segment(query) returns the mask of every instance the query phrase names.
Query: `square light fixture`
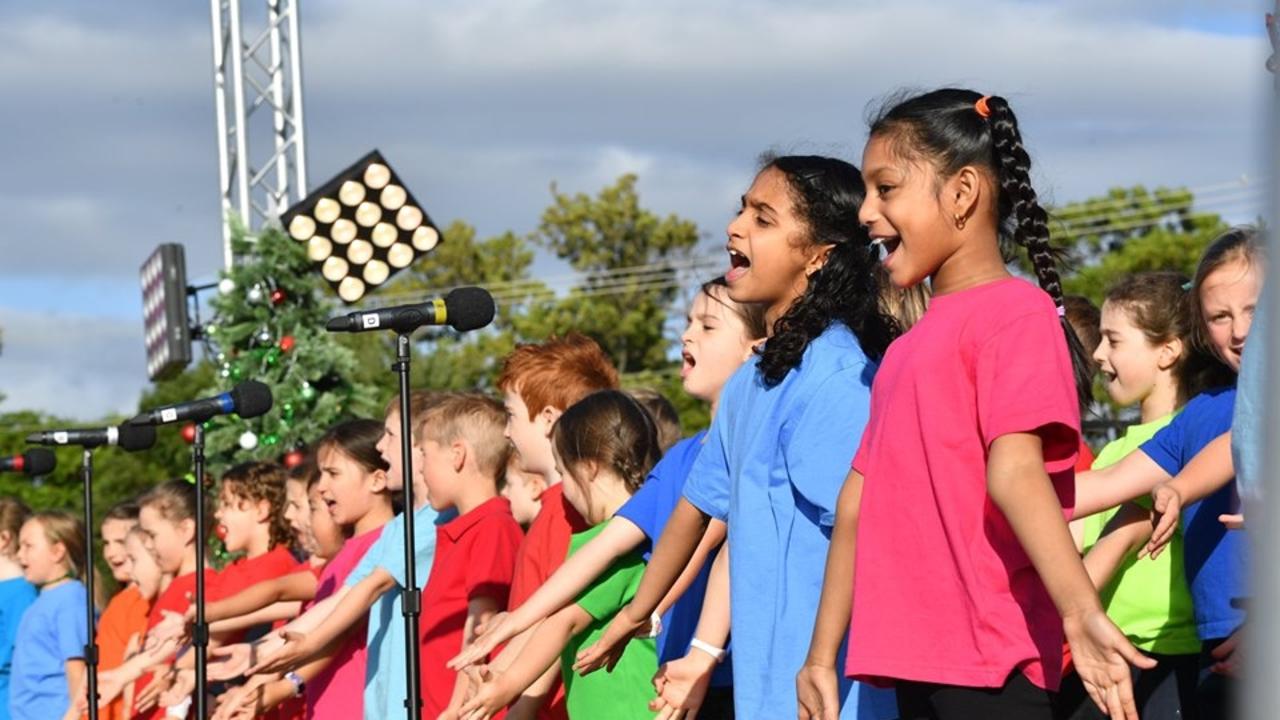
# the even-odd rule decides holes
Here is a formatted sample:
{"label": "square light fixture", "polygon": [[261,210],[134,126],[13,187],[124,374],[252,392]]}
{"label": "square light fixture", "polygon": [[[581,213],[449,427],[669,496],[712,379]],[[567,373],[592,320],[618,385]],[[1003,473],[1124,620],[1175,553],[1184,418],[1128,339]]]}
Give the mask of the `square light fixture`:
{"label": "square light fixture", "polygon": [[307,246],[308,256],[342,301],[347,304],[355,303],[436,246],[442,240],[438,228],[378,151],[374,150],[317,189],[281,216],[281,221],[290,237]]}
{"label": "square light fixture", "polygon": [[140,281],[143,295],[144,333],[148,377],[153,381],[172,377],[188,365],[192,358],[184,248],[181,244],[167,243],[157,247],[140,268]]}

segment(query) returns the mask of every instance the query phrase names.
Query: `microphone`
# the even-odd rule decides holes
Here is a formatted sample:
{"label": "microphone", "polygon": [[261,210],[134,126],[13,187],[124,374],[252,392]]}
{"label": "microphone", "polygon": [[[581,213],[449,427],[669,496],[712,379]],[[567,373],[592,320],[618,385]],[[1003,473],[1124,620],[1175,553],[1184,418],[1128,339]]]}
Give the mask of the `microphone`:
{"label": "microphone", "polygon": [[20,455],[15,455],[7,457],[0,457],[0,472],[17,472],[32,476],[42,476],[51,473],[56,465],[56,457],[53,452],[42,448],[34,448]]}
{"label": "microphone", "polygon": [[91,429],[77,429],[44,431],[31,434],[25,439],[28,444],[61,446],[73,445],[91,448],[106,445],[117,445],[130,452],[152,448],[156,440],[155,428],[122,425]]}
{"label": "microphone", "polygon": [[329,332],[361,332],[373,330],[391,330],[401,333],[406,333],[423,326],[449,325],[455,330],[462,332],[483,328],[493,321],[496,309],[492,295],[480,287],[461,287],[450,291],[443,299],[437,298],[418,304],[389,307],[365,312],[356,312],[330,319],[325,326]]}
{"label": "microphone", "polygon": [[238,384],[229,392],[208,398],[180,403],[143,412],[127,422],[131,426],[147,426],[183,422],[202,422],[218,415],[234,413],[243,418],[257,417],[269,411],[273,404],[273,398],[269,387],[261,382],[250,380]]}

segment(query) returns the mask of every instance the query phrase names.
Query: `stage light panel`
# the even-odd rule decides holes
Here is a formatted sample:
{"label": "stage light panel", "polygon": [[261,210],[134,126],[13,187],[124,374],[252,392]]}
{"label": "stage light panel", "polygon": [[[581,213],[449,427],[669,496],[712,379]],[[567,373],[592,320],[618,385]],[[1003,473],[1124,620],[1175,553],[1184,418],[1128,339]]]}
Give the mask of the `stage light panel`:
{"label": "stage light panel", "polygon": [[158,246],[140,267],[140,280],[143,298],[144,322],[144,337],[148,378],[158,380],[171,377],[187,366],[192,360],[190,331],[187,304],[187,289],[184,248],[181,244],[168,243]]}
{"label": "stage light panel", "polygon": [[308,256],[345,304],[356,303],[424,254],[434,249],[441,239],[438,228],[379,152],[375,149],[281,215],[281,222],[295,241],[306,244]]}

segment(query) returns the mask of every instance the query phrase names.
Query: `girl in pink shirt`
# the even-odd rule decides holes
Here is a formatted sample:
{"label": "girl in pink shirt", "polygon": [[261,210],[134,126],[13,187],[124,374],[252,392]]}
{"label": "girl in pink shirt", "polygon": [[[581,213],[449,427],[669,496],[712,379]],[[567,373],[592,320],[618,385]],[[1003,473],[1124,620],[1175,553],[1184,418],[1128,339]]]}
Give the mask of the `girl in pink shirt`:
{"label": "girl in pink shirt", "polygon": [[[1050,693],[1058,687],[1064,626],[1081,677],[1094,701],[1114,717],[1136,718],[1128,664],[1153,667],[1106,617],[1068,531],[1063,509],[1070,507],[1079,437],[1079,398],[1090,389],[1087,358],[1063,316],[1061,288],[1046,218],[1030,182],[1030,165],[1013,112],[1004,99],[948,88],[913,97],[885,110],[873,123],[862,161],[867,194],[858,217],[884,252],[882,263],[896,286],[911,287],[929,279],[935,296],[921,320],[889,347],[872,386],[870,418],[838,502],[822,597],[809,655],[797,678],[800,718],[835,718],[836,653],[848,630],[847,676],[895,686],[902,720],[968,718],[1052,719]],[[1001,240],[1026,248],[1040,287],[1009,275]]]}

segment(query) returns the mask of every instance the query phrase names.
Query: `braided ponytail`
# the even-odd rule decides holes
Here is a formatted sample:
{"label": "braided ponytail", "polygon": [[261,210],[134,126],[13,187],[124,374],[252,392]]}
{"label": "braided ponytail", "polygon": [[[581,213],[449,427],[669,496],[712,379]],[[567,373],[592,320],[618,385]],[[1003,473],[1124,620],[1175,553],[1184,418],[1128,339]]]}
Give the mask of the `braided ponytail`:
{"label": "braided ponytail", "polygon": [[617,475],[631,494],[638,490],[661,455],[655,422],[643,405],[626,393],[618,390],[603,390],[591,394],[568,408],[557,420],[552,433],[552,441],[556,451],[567,470],[582,462],[593,462]]}
{"label": "braided ponytail", "polygon": [[1059,314],[1072,363],[1079,403],[1082,411],[1090,405],[1093,371],[1089,356],[1066,317],[1064,295],[1058,268],[1062,255],[1061,250],[1051,245],[1047,211],[1040,205],[1030,177],[1031,158],[1025,149],[1014,113],[1005,98],[992,96],[985,99],[991,115],[989,119],[993,155],[992,161],[996,168],[999,187],[998,208],[1002,225],[1012,225],[1012,241],[1026,250],[1040,286],[1053,300]]}
{"label": "braided ponytail", "polygon": [[1065,317],[1063,290],[1058,268],[1062,252],[1051,244],[1046,210],[1041,206],[1030,178],[1031,161],[1023,143],[1016,118],[1006,99],[961,89],[942,89],[911,97],[894,96],[870,121],[871,135],[893,136],[897,150],[907,157],[929,161],[941,177],[950,177],[966,166],[986,168],[996,182],[998,216],[1002,239],[1026,249],[1040,287],[1049,295],[1057,306],[1072,363],[1078,397],[1082,411],[1091,402],[1093,373],[1088,355]]}

